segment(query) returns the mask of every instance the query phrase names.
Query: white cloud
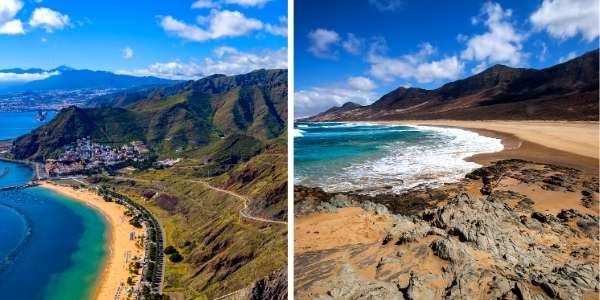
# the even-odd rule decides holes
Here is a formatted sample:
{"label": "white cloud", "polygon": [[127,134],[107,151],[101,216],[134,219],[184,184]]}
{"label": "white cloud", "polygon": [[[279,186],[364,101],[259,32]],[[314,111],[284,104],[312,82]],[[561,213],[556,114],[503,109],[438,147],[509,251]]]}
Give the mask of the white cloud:
{"label": "white cloud", "polygon": [[321,58],[326,58],[333,59],[337,57],[336,53],[331,50],[332,46],[340,41],[340,38],[337,32],[321,28],[311,31],[308,35],[310,42],[310,46],[308,50],[311,53],[315,56]]}
{"label": "white cloud", "polygon": [[544,61],[546,60],[548,53],[548,48],[545,42],[544,42],[539,43],[539,44],[541,48],[540,54],[538,56],[539,61],[543,62]]}
{"label": "white cloud", "polygon": [[362,105],[366,105],[371,103],[379,97],[373,90],[360,90],[344,85],[333,85],[331,86],[327,86],[315,87],[307,89],[299,90],[295,92],[294,104],[295,114],[298,116],[310,116],[326,110],[334,106],[340,106],[347,102],[354,102]]}
{"label": "white cloud", "polygon": [[438,80],[449,80],[456,79],[462,72],[464,68],[464,64],[458,60],[456,56],[447,57],[440,60],[427,60],[437,51],[431,44],[427,43],[420,45],[420,49],[417,53],[404,55],[397,58],[388,57],[382,54],[383,49],[385,49],[385,44],[378,42],[371,46],[371,50],[367,60],[371,65],[369,72],[372,76],[385,81],[390,82],[396,79],[414,79],[421,83],[426,83]]}
{"label": "white cloud", "polygon": [[376,84],[370,79],[366,77],[361,76],[357,76],[355,77],[350,77],[348,80],[348,84],[350,87],[360,91],[370,91],[375,89],[376,88]]}
{"label": "white cloud", "polygon": [[17,13],[22,9],[23,5],[22,1],[18,0],[0,0],[0,34],[14,35],[19,34],[24,34],[25,32],[21,21],[17,19],[14,19]]}
{"label": "white cloud", "polygon": [[116,73],[140,76],[152,76],[170,79],[185,80],[198,79],[202,77],[214,74],[221,74],[232,75],[246,73],[258,69],[287,68],[287,49],[283,48],[276,50],[265,50],[252,53],[247,52],[243,52],[231,47],[220,47],[213,50],[213,57],[206,58],[200,63],[194,61],[188,62],[173,61],[165,63],[156,63],[151,65],[147,68],[130,71],[126,70],[119,71]]}
{"label": "white cloud", "polygon": [[0,24],[3,24],[7,22],[12,20],[21,9],[22,9],[23,5],[22,1],[18,0],[3,0],[1,1],[0,2]]}
{"label": "white cloud", "polygon": [[401,8],[402,6],[402,1],[400,0],[369,0],[369,4],[370,4],[377,8],[378,10],[386,12],[389,11],[395,11]]}
{"label": "white cloud", "polygon": [[133,58],[134,54],[134,50],[130,47],[128,46],[123,49],[122,48],[122,52],[123,58],[128,59]]}
{"label": "white cloud", "polygon": [[265,5],[266,3],[270,1],[271,0],[223,0],[224,3],[229,4],[234,4],[246,7],[261,7]]}
{"label": "white cloud", "polygon": [[54,72],[32,73],[4,73],[0,72],[0,82],[26,82],[45,79],[51,76],[60,74],[56,71]]}
{"label": "white cloud", "polygon": [[[521,65],[527,56],[521,52],[523,47],[522,44],[526,36],[517,32],[509,21],[512,14],[510,9],[504,10],[498,3],[488,2],[482,8],[483,15],[487,17],[483,22],[488,28],[488,32],[478,35],[471,36],[467,42],[467,48],[461,52],[461,58],[467,60],[474,60],[479,62],[494,63],[506,63],[515,66]],[[480,20],[476,17],[477,24]]]}
{"label": "white cloud", "polygon": [[362,49],[362,44],[363,44],[362,40],[358,38],[352,33],[348,33],[346,39],[342,42],[342,46],[348,53],[356,55],[360,54],[360,53]]}
{"label": "white cloud", "polygon": [[0,25],[0,34],[15,35],[20,34],[24,34],[25,32],[23,28],[22,23],[20,20],[16,19],[12,20]]}
{"label": "white cloud", "polygon": [[488,66],[487,63],[483,62],[478,64],[473,68],[472,67],[471,71],[473,74],[477,74],[480,73],[486,69],[487,69]]}
{"label": "white cloud", "polygon": [[276,50],[267,50],[259,51],[255,53],[243,52],[231,47],[220,47],[214,50],[216,58],[204,58],[203,74],[207,75],[214,74],[225,74],[230,75],[246,73],[258,69],[283,69],[287,68],[287,49],[283,48]]}
{"label": "white cloud", "polygon": [[274,35],[282,36],[287,37],[288,31],[287,17],[283,16],[282,16],[278,18],[280,23],[279,25],[267,24],[265,26],[265,30],[270,33]]}
{"label": "white cloud", "polygon": [[575,52],[573,51],[571,51],[565,56],[559,58],[559,63],[562,63],[572,59],[576,57],[577,56]]}
{"label": "white cloud", "polygon": [[226,37],[234,37],[243,36],[253,31],[262,29],[264,26],[260,20],[246,17],[238,11],[222,10],[224,11],[212,10],[209,16],[200,18],[201,21],[208,24],[207,28],[202,28],[196,25],[189,25],[170,16],[162,17],[160,23],[163,29],[168,32],[176,35],[182,38],[193,41],[204,41]]}
{"label": "white cloud", "polygon": [[244,7],[262,7],[268,2],[272,0],[197,0],[192,4],[192,8],[200,9],[209,8],[219,8],[223,5],[236,5]]}
{"label": "white cloud", "polygon": [[600,9],[598,0],[544,0],[541,6],[530,16],[530,20],[537,30],[546,30],[551,36],[562,40],[573,37],[579,34],[587,41],[592,41],[599,36],[599,13]]}
{"label": "white cloud", "polygon": [[43,43],[49,42],[47,41],[49,40],[45,37],[43,37],[39,40]]}
{"label": "white cloud", "polygon": [[205,8],[215,8],[219,7],[218,3],[215,2],[211,0],[198,0],[194,2],[191,7],[194,8],[200,9]]}
{"label": "white cloud", "polygon": [[29,22],[29,25],[33,27],[39,27],[44,28],[48,32],[58,29],[60,30],[69,25],[70,21],[69,16],[45,7],[35,9]]}

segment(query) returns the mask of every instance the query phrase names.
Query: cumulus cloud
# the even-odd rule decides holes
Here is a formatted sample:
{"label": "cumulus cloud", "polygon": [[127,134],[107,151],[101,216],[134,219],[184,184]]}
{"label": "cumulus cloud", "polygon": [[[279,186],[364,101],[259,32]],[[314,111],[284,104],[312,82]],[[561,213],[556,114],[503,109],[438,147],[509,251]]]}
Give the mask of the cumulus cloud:
{"label": "cumulus cloud", "polygon": [[53,10],[44,7],[40,7],[35,9],[28,24],[32,27],[39,27],[44,28],[47,32],[51,32],[55,30],[59,30],[69,25],[70,21],[69,16]]}
{"label": "cumulus cloud", "polygon": [[283,69],[287,68],[287,48],[283,48],[275,50],[264,50],[253,53],[240,51],[231,47],[220,47],[214,50],[215,56],[214,58],[205,58],[204,61],[203,73],[207,75],[214,74],[225,74],[230,75],[246,73],[258,69]]}
{"label": "cumulus cloud", "polygon": [[128,46],[124,48],[123,47],[122,52],[123,58],[128,59],[133,58],[134,54],[134,50],[130,47]]}
{"label": "cumulus cloud", "polygon": [[327,58],[332,59],[337,57],[337,54],[332,50],[332,46],[339,42],[340,38],[338,33],[332,30],[322,29],[324,28],[318,28],[318,29],[311,31],[308,36],[310,43],[308,50],[311,53],[315,56],[321,58]]}
{"label": "cumulus cloud", "polygon": [[342,42],[342,46],[348,53],[356,55],[360,54],[363,45],[363,41],[355,36],[353,33],[348,33],[346,39]]}
{"label": "cumulus cloud", "polygon": [[4,23],[0,25],[0,34],[15,35],[20,34],[24,34],[25,32],[21,21],[17,19],[16,19]]}
{"label": "cumulus cloud", "polygon": [[260,7],[265,5],[266,3],[270,1],[271,0],[223,0],[224,3],[230,4],[234,4],[246,7],[256,7],[256,6]]}
{"label": "cumulus cloud", "polygon": [[372,103],[378,97],[377,93],[372,90],[358,90],[345,84],[338,84],[338,85],[315,87],[299,90],[295,92],[294,104],[295,114],[298,116],[310,116],[326,110],[334,106],[340,106],[349,101],[364,105]]}
{"label": "cumulus cloud", "polygon": [[350,77],[348,80],[348,84],[350,87],[360,91],[370,91],[375,89],[376,88],[376,84],[370,79],[366,77],[362,76],[357,76],[355,77]]}
{"label": "cumulus cloud", "polygon": [[369,72],[371,75],[381,80],[389,82],[399,79],[413,79],[421,83],[426,83],[438,80],[449,80],[456,79],[462,72],[464,68],[464,64],[455,56],[448,57],[438,60],[430,60],[430,56],[434,54],[436,50],[431,44],[427,43],[422,44],[418,52],[411,54],[407,54],[397,58],[389,57],[383,54],[386,48],[382,42],[378,41],[371,46],[370,54],[368,56],[367,61],[371,64]]}
{"label": "cumulus cloud", "polygon": [[553,37],[562,40],[581,35],[586,41],[592,41],[599,36],[599,5],[597,0],[544,0],[539,8],[530,16],[530,20],[537,30],[545,30]]}
{"label": "cumulus cloud", "polygon": [[279,24],[278,25],[268,24],[265,25],[265,30],[271,34],[280,36],[287,37],[288,32],[287,23],[287,17],[283,16],[279,17]]}
{"label": "cumulus cloud", "polygon": [[379,10],[385,12],[395,11],[401,8],[402,6],[402,1],[400,0],[368,0],[369,3]]}
{"label": "cumulus cloud", "polygon": [[143,69],[139,69],[131,71],[127,70],[118,71],[118,73],[123,74],[139,76],[153,76],[163,78],[181,80],[190,80],[199,78],[214,74],[221,74],[232,75],[246,73],[258,69],[266,68],[270,69],[275,68],[287,68],[287,49],[283,48],[275,50],[268,49],[251,53],[240,51],[231,47],[221,47],[214,49],[212,57],[205,58],[202,62],[192,61],[188,62],[174,61],[163,63],[155,63]]}
{"label": "cumulus cloud", "polygon": [[526,36],[516,31],[512,24],[509,22],[512,12],[510,9],[504,10],[498,3],[488,2],[482,7],[482,15],[486,18],[483,21],[478,18],[474,18],[474,23],[477,24],[482,21],[488,29],[488,32],[482,34],[470,36],[467,41],[467,48],[461,52],[461,58],[467,60],[472,60],[487,64],[492,63],[506,63],[513,66],[517,66],[522,64],[526,58],[526,54],[522,53],[523,42],[526,38]]}
{"label": "cumulus cloud", "polygon": [[572,59],[576,57],[577,56],[575,52],[573,51],[571,51],[565,56],[560,57],[559,59],[559,63],[562,63]]}
{"label": "cumulus cloud", "polygon": [[245,7],[261,7],[271,0],[219,0],[221,1],[215,0],[197,0],[192,4],[192,8],[202,9],[205,8],[218,8],[225,4],[231,4],[240,6]]}
{"label": "cumulus cloud", "polygon": [[14,19],[17,13],[22,9],[23,5],[22,1],[18,0],[2,0],[0,3],[0,34],[5,34],[10,35],[21,34],[25,33],[21,21],[17,19]]}
{"label": "cumulus cloud", "polygon": [[201,9],[204,8],[216,8],[220,6],[215,2],[211,0],[197,0],[190,6],[193,8]]}
{"label": "cumulus cloud", "polygon": [[209,16],[199,18],[199,23],[206,24],[205,28],[192,24],[187,24],[172,17],[173,16],[160,17],[160,26],[166,31],[187,40],[200,42],[215,39],[226,37],[234,37],[243,36],[251,32],[262,29],[264,25],[260,20],[246,17],[241,12],[225,10],[221,11],[217,10],[212,10]]}
{"label": "cumulus cloud", "polygon": [[56,71],[52,72],[32,73],[6,73],[0,72],[0,82],[6,83],[10,82],[13,83],[22,82],[26,82],[45,79],[51,76],[57,75],[60,73]]}

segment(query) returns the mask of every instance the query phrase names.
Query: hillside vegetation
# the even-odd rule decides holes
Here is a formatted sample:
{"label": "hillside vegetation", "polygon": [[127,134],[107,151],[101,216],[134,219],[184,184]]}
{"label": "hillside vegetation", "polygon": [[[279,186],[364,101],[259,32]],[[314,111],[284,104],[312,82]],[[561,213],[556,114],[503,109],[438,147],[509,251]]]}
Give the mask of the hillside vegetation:
{"label": "hillside vegetation", "polygon": [[15,158],[41,161],[58,155],[64,147],[87,135],[95,142],[118,145],[136,140],[144,141],[159,158],[181,158],[178,163],[169,168],[138,170],[129,175],[109,176],[97,175],[90,178],[93,182],[120,193],[145,206],[158,218],[166,234],[166,244],[173,253],[179,253],[183,259],[166,260],[164,292],[173,299],[211,299],[241,289],[249,289],[258,294],[272,291],[255,290],[265,286],[277,287],[278,299],[286,297],[281,271],[286,270],[287,256],[287,228],[285,224],[256,221],[242,216],[240,212],[244,207],[246,201],[211,187],[207,184],[248,197],[245,214],[281,222],[287,219],[287,70],[259,70],[248,74],[233,76],[215,75],[199,80],[151,89],[140,89],[94,99],[95,108],[70,107],[60,112],[58,116],[46,125],[16,140],[13,154]]}

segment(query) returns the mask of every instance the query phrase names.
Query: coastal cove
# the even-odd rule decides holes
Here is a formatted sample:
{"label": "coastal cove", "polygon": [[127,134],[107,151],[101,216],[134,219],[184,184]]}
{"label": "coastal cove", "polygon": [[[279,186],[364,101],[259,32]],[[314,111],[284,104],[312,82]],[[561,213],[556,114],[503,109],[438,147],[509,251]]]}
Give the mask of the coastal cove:
{"label": "coastal cove", "polygon": [[[33,187],[24,189],[0,191],[0,214],[13,216],[1,219],[0,234],[1,239],[0,254],[2,258],[0,269],[0,297],[7,299],[89,299],[93,295],[107,256],[108,226],[106,219],[97,211],[66,196],[42,187]],[[26,183],[31,179],[32,171],[26,166],[0,160],[0,168],[8,170],[0,179],[0,187]],[[11,238],[3,238],[11,233]]]}

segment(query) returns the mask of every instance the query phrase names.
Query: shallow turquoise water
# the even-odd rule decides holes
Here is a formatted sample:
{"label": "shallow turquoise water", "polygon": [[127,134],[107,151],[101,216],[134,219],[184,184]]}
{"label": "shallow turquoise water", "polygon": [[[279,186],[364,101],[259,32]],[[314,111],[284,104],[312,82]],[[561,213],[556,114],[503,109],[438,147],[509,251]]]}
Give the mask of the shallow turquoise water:
{"label": "shallow turquoise water", "polygon": [[468,172],[479,165],[465,161],[466,157],[480,153],[500,151],[503,147],[500,140],[481,136],[476,133],[452,128],[364,123],[327,122],[325,123],[296,123],[294,129],[294,154],[295,184],[321,187],[327,191],[354,191],[369,194],[388,192],[396,193],[415,187],[430,187],[460,179]]}
{"label": "shallow turquoise water", "polygon": [[[93,292],[106,257],[107,225],[103,217],[93,209],[44,188],[36,187],[15,191],[0,191],[0,266],[0,299],[30,300],[35,299],[47,299],[76,300],[89,298]],[[0,161],[0,168],[9,167],[8,173],[0,178],[0,187],[28,181],[31,176],[31,170],[21,165]]]}

